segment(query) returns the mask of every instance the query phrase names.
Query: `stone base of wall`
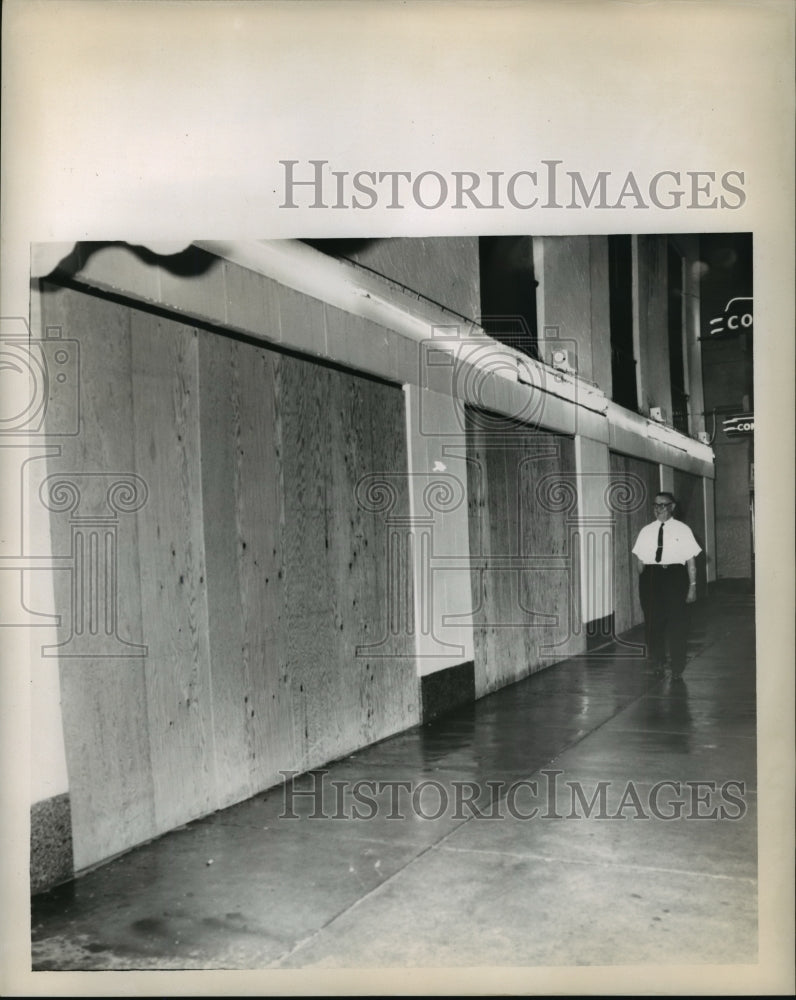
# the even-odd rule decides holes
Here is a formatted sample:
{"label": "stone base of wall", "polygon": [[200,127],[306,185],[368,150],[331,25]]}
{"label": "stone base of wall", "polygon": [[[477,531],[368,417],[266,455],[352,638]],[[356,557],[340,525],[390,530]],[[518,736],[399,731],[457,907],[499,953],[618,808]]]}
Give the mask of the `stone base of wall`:
{"label": "stone base of wall", "polygon": [[613,612],[602,618],[587,623],[586,628],[586,648],[587,652],[592,650],[615,638],[615,616]]}
{"label": "stone base of wall", "polygon": [[50,888],[72,877],[74,873],[73,859],[71,811],[69,793],[64,793],[34,804],[31,808],[30,861],[30,879],[31,895]]}
{"label": "stone base of wall", "polygon": [[465,704],[473,702],[475,698],[474,661],[468,661],[461,664],[432,673],[421,677],[421,721],[424,723],[443,715]]}

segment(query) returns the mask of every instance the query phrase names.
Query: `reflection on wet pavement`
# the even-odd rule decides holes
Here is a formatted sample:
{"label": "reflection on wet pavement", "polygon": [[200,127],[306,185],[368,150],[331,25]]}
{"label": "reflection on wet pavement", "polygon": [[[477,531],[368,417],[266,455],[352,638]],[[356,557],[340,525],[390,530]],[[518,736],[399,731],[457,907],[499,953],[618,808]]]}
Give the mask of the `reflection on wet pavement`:
{"label": "reflection on wet pavement", "polygon": [[[423,726],[419,726],[168,834],[32,900],[33,962],[36,970],[272,968],[345,967],[755,962],[757,953],[756,753],[754,611],[750,597],[698,605],[689,644],[689,663],[683,680],[657,676],[616,647],[557,665]],[[552,780],[561,799],[550,800]]]}

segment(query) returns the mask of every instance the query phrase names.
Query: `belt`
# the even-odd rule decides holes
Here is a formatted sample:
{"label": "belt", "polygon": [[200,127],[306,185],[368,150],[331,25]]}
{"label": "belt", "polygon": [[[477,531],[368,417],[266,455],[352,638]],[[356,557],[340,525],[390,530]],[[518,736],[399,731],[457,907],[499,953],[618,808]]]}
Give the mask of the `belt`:
{"label": "belt", "polygon": [[653,563],[649,563],[644,567],[647,568],[660,569],[664,570],[676,567],[684,567],[686,563],[675,563],[669,564]]}

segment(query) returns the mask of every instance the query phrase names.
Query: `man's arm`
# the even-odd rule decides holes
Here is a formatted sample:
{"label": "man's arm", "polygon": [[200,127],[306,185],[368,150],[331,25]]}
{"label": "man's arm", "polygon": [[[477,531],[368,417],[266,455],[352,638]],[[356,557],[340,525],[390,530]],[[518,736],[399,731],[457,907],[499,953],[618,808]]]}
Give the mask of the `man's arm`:
{"label": "man's arm", "polygon": [[644,568],[645,564],[638,556],[634,556],[636,564],[637,571],[640,575]]}
{"label": "man's arm", "polygon": [[689,579],[689,585],[688,594],[686,599],[687,603],[694,603],[696,599],[696,563],[695,558],[689,558],[686,563]]}

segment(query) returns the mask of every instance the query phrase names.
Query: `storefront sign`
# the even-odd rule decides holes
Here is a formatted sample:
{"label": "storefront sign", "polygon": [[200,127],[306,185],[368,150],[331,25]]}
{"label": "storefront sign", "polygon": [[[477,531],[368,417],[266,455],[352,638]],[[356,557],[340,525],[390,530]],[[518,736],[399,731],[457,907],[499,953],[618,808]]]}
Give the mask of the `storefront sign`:
{"label": "storefront sign", "polygon": [[735,436],[752,434],[754,430],[754,413],[747,413],[727,418],[723,420],[723,431],[729,436]]}
{"label": "storefront sign", "polygon": [[722,314],[709,321],[708,339],[722,339],[736,336],[742,333],[753,334],[753,297],[735,297],[728,301]]}

